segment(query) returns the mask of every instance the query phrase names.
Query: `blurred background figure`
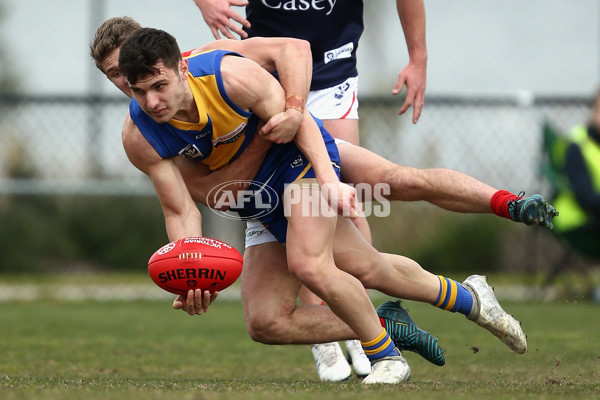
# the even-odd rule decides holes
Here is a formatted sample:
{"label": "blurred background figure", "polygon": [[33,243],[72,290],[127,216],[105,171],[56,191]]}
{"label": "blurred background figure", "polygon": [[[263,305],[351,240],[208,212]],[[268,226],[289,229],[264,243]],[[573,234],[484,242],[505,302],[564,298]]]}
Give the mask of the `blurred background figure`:
{"label": "blurred background figure", "polygon": [[600,92],[598,92],[593,102],[592,111],[586,125],[575,126],[570,133],[569,141],[565,147],[563,171],[566,178],[565,183],[558,188],[556,198],[553,203],[560,213],[560,217],[555,220],[554,231],[578,251],[586,255],[600,259]]}

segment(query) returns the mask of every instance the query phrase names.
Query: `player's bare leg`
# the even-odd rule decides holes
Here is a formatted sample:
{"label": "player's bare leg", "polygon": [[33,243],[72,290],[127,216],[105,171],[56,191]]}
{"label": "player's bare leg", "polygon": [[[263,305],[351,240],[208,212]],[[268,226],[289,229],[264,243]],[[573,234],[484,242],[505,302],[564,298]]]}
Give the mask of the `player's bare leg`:
{"label": "player's bare leg", "polygon": [[270,242],[247,248],[244,254],[244,267],[241,277],[241,291],[247,328],[249,333],[253,340],[267,344],[306,344],[323,343],[356,338],[355,333],[326,306],[316,305],[296,305],[296,299],[301,282],[289,272],[286,259],[286,247],[276,242]]}
{"label": "player's bare leg", "polygon": [[284,197],[284,203],[288,220],[286,249],[289,270],[295,276],[308,288],[324,300],[334,313],[350,326],[360,340],[364,351],[372,364],[372,371],[376,372],[372,382],[365,378],[365,383],[400,383],[410,379],[410,368],[384,328],[380,324],[379,319],[367,294],[360,282],[353,276],[344,272],[336,267],[333,258],[332,242],[338,219],[336,214],[326,204],[319,190],[312,183],[305,186],[301,185],[289,186]]}
{"label": "player's bare leg", "polygon": [[355,184],[364,183],[374,186],[379,183],[387,183],[390,187],[391,191],[388,200],[415,201],[423,200],[450,211],[476,213],[491,213],[490,200],[492,196],[497,190],[463,173],[447,169],[418,169],[399,165],[385,159],[366,149],[341,142],[338,146],[341,162],[342,181]]}
{"label": "player's bare leg", "polygon": [[[313,292],[323,299],[336,315],[346,322],[363,341],[369,341],[376,337],[380,334],[378,319],[370,301],[359,281],[354,277],[337,268],[333,259],[332,243],[337,221],[337,215],[329,209],[325,208],[321,211],[321,204],[324,200],[319,190],[309,183],[305,186],[299,185],[284,196],[288,221],[286,249],[288,266],[291,273],[295,276]],[[316,202],[316,206],[304,207],[304,203]],[[300,200],[290,201],[292,194]]]}
{"label": "player's bare leg", "polygon": [[[311,350],[317,366],[317,370],[321,380],[328,381],[337,381],[347,379],[350,372],[350,364],[357,377],[365,377],[371,372],[371,364],[364,352],[358,339],[350,339],[345,341],[345,345],[347,353],[347,361],[338,342],[318,343],[312,345]],[[301,285],[298,297],[300,305],[325,305],[325,302],[305,287]],[[354,224],[370,244],[371,241],[371,233],[367,220],[363,216],[352,220]]]}
{"label": "player's bare leg", "polygon": [[[336,214],[328,207],[321,207],[325,202],[319,190],[309,183],[306,187],[301,184],[290,190],[291,186],[287,188],[284,200],[288,221],[286,249],[289,270],[295,276],[308,288],[324,300],[334,313],[350,326],[357,335],[365,352],[372,364],[372,371],[379,371],[377,380],[386,378],[385,382],[392,383],[404,382],[410,378],[410,368],[381,324],[369,298],[361,283],[353,276],[337,268],[333,259],[332,242],[338,219]],[[296,201],[290,201],[293,195]]]}
{"label": "player's bare leg", "polygon": [[[363,377],[369,374],[371,369],[371,365],[360,344],[356,338],[345,342],[348,359],[348,363],[343,357],[343,354],[339,343],[335,342],[319,344],[314,344],[311,348],[317,367],[319,375],[322,380],[340,380],[345,378],[349,367],[349,362],[357,376]],[[359,144],[359,128],[357,119],[322,119],[325,129],[335,138],[341,139],[358,146]],[[319,305],[324,303],[321,299],[305,287],[303,285],[300,290],[298,298],[300,304],[309,305]],[[371,233],[369,225],[365,217],[353,218],[353,222],[370,244],[371,242]]]}
{"label": "player's bare leg", "polygon": [[538,193],[525,198],[523,193],[516,195],[504,190],[498,190],[463,173],[447,169],[416,169],[395,164],[365,149],[346,143],[339,143],[338,147],[340,154],[342,178],[344,182],[357,184],[364,183],[372,186],[383,183],[388,185],[391,190],[387,200],[416,201],[423,200],[450,211],[465,213],[492,213],[505,218],[528,225],[538,225],[552,229],[553,219],[559,213]]}
{"label": "player's bare leg", "polygon": [[[378,290],[391,296],[430,303],[435,306],[453,312],[459,312],[491,332],[501,340],[512,350],[522,354],[527,348],[526,339],[519,322],[505,312],[496,300],[492,290],[486,282],[484,277],[474,275],[461,284],[451,279],[434,275],[423,269],[414,261],[401,256],[391,254],[381,255],[369,244],[365,241],[352,224],[345,219],[339,219],[334,242],[335,263],[342,269],[357,277],[365,287]],[[427,352],[428,345],[415,346],[408,343],[406,349],[417,352],[437,365],[443,365],[444,361],[439,352]],[[399,305],[387,302],[378,309],[379,316],[404,316],[403,310],[398,309]],[[427,344],[431,344],[429,335],[418,333]],[[402,337],[395,337],[397,333],[401,336],[406,332],[390,332],[395,340],[402,340]],[[391,323],[386,323],[389,332],[395,325]],[[397,342],[398,347],[402,349],[404,344]],[[365,254],[369,256],[365,259],[361,259]]]}

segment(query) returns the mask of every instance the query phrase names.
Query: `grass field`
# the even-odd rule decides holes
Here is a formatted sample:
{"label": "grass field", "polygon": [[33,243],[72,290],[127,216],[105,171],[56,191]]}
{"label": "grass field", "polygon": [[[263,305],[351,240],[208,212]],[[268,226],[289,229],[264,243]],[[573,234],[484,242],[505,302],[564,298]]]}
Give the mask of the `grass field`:
{"label": "grass field", "polygon": [[[524,356],[511,353],[500,341],[462,316],[448,313],[424,304],[403,302],[417,323],[437,335],[446,351],[446,365],[438,368],[410,352],[405,355],[412,368],[412,381],[398,386],[363,387],[356,377],[345,383],[326,384],[319,382],[308,346],[268,346],[252,342],[246,333],[240,301],[218,301],[207,315],[193,317],[171,310],[169,300],[75,301],[39,299],[31,301],[6,301],[0,303],[0,399],[262,399],[349,399],[354,398],[409,399],[516,399],[577,399],[600,398],[600,305],[583,302],[503,302],[506,309],[520,319],[528,336],[529,350]],[[376,305],[384,299],[374,298]]]}

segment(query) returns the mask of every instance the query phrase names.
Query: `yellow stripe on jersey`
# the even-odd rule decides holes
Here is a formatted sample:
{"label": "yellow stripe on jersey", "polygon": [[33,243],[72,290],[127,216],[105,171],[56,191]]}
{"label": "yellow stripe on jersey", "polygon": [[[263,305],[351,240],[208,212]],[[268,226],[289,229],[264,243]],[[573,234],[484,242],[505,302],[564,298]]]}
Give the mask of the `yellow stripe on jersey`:
{"label": "yellow stripe on jersey", "polygon": [[295,180],[296,181],[302,179],[306,174],[311,167],[311,165],[309,162],[308,164],[304,169],[298,176]]}

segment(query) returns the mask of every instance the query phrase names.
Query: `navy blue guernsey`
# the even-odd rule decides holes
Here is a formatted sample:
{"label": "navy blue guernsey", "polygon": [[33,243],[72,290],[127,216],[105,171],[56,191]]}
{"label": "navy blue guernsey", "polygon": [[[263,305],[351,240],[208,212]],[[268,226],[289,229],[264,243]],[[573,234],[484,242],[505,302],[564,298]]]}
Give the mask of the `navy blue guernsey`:
{"label": "navy blue guernsey", "polygon": [[290,37],[308,40],[311,45],[313,61],[313,76],[310,90],[318,90],[334,86],[349,78],[358,76],[356,64],[356,54],[358,43],[364,29],[363,18],[363,0],[249,0],[246,10],[247,18],[251,24],[251,28],[246,30],[250,37]]}

